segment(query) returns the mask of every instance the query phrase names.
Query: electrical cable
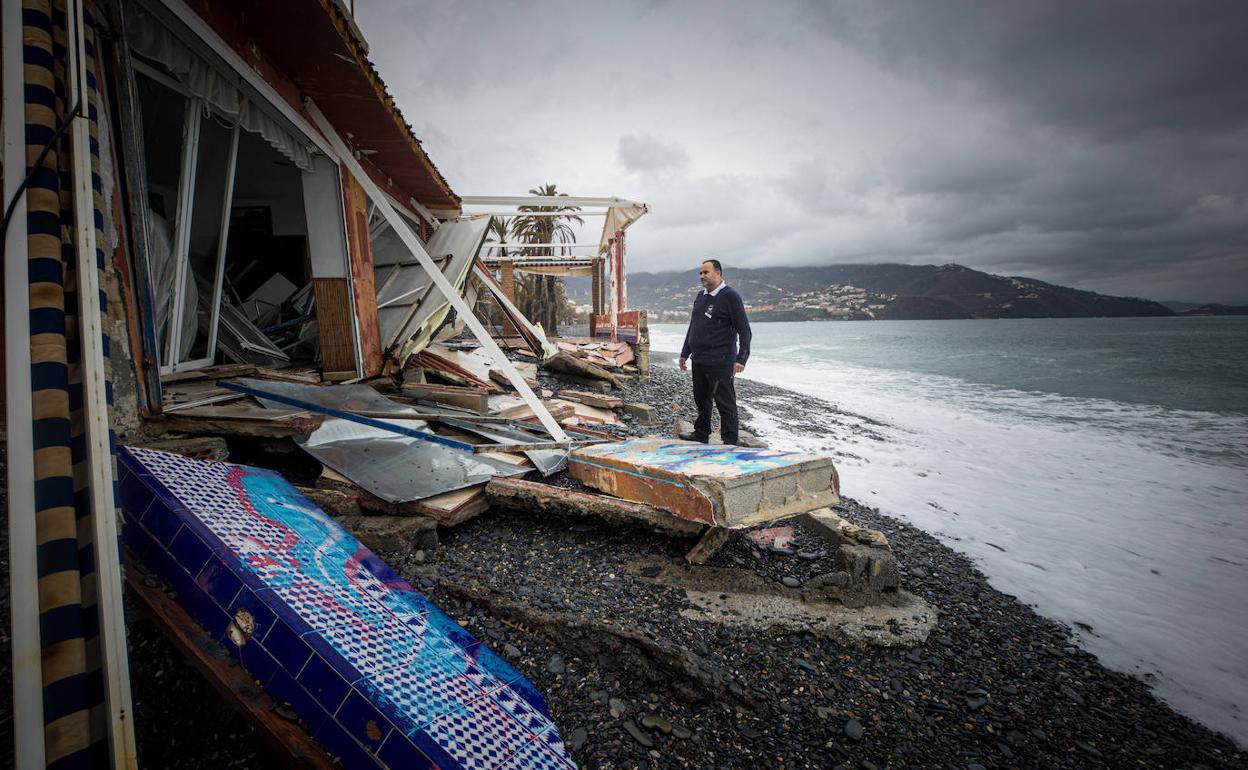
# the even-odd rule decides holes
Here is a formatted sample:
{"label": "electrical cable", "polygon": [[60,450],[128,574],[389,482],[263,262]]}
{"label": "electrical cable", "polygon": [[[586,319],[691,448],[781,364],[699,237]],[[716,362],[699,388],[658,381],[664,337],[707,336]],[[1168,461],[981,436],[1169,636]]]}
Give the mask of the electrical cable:
{"label": "electrical cable", "polygon": [[[35,162],[30,168],[26,176],[16,190],[12,198],[5,208],[2,224],[0,224],[0,264],[3,264],[7,242],[7,233],[14,210],[35,175],[40,169],[47,155],[60,139],[75,119],[83,115],[82,111],[84,94],[80,91],[77,102],[74,107],[67,115],[65,119],[58,127],[49,141],[44,146]],[[69,55],[68,50],[66,54],[68,60]],[[80,29],[77,34],[82,34]]]}

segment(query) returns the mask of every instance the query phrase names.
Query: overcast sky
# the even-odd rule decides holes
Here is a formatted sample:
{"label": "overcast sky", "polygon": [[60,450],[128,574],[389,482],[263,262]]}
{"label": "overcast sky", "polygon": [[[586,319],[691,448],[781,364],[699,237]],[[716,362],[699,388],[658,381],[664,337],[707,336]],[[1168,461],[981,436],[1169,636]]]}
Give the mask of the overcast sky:
{"label": "overcast sky", "polygon": [[[989,272],[1029,276],[1109,293],[1188,301],[1248,301],[1248,1],[1164,1],[812,2],[463,2],[419,4],[356,0],[356,15],[380,72],[433,159],[460,195],[521,194],[547,181],[574,195],[618,195],[651,203],[653,211],[628,231],[631,270],[692,268],[705,255],[748,267],[862,262],[959,263]],[[598,218],[581,240],[597,240]]]}

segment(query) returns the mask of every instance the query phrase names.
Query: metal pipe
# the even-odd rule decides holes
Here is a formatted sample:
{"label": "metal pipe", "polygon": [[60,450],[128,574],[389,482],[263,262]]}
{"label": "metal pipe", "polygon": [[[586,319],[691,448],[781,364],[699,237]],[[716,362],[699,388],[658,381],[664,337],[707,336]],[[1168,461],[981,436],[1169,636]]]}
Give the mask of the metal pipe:
{"label": "metal pipe", "polygon": [[460,200],[463,206],[481,205],[514,206],[546,205],[588,207],[603,207],[610,208],[644,206],[645,204],[616,197],[581,197],[557,195],[551,196],[531,195],[527,196],[461,196]]}

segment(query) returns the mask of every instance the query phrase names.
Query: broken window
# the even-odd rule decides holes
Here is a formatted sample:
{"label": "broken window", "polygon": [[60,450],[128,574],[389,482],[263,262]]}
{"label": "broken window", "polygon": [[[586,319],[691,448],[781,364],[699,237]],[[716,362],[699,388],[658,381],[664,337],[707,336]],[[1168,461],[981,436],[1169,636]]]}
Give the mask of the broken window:
{"label": "broken window", "polygon": [[[317,362],[320,354],[313,278],[334,278],[346,285],[349,273],[338,165],[314,152],[291,125],[256,104],[153,17],[139,11],[129,40],[133,51],[137,120],[146,174],[142,181],[148,206],[148,261],[153,281],[159,363],[162,374],[226,362],[246,362],[269,365],[292,361]],[[357,333],[348,290],[325,300],[343,321],[348,342]],[[345,360],[351,368],[359,361],[355,345],[348,344]]]}

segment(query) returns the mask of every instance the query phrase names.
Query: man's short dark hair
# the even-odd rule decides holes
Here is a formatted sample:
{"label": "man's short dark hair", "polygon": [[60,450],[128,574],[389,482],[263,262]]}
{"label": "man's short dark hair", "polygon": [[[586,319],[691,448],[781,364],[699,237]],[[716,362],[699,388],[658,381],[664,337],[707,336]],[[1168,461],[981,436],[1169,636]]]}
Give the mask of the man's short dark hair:
{"label": "man's short dark hair", "polygon": [[722,265],[718,259],[711,258],[703,260],[702,264],[708,263],[712,264],[716,271],[722,273]]}

